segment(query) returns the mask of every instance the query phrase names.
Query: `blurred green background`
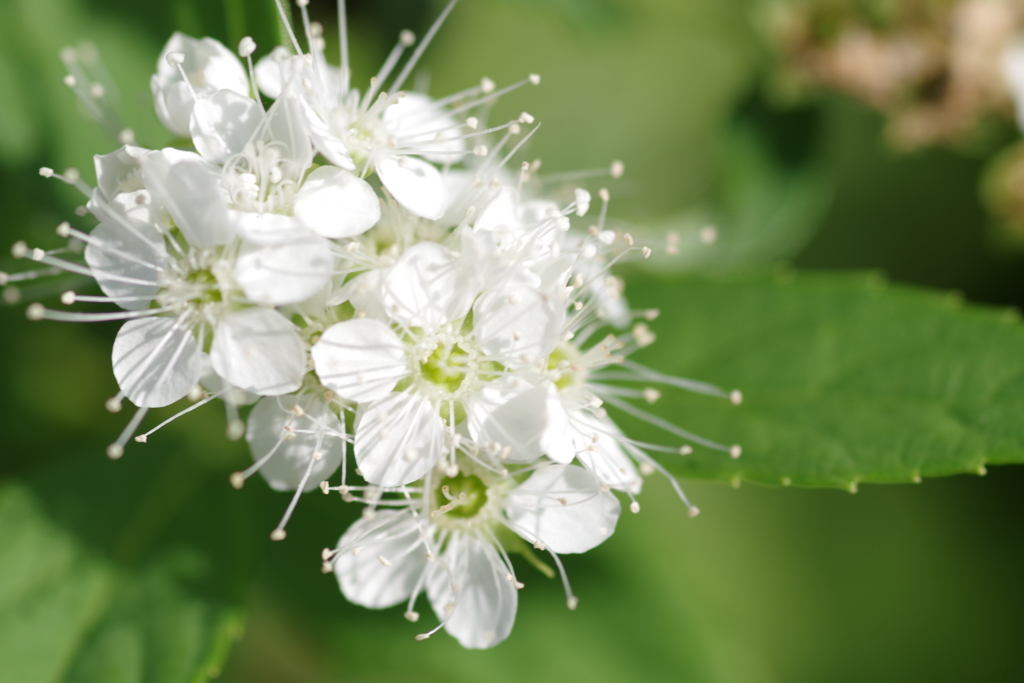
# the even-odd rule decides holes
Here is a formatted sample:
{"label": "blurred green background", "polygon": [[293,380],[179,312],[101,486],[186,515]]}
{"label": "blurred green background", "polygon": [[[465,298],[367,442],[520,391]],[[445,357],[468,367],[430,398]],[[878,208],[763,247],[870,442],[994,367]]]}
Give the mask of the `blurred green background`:
{"label": "blurred green background", "polygon": [[[226,476],[249,458],[245,445],[223,440],[224,416],[213,406],[187,416],[115,464],[102,455],[127,418],[106,413],[102,401],[116,392],[108,357],[116,325],[29,324],[19,303],[0,308],[0,480],[0,559],[18,558],[15,571],[0,578],[0,639],[37,659],[28,669],[0,660],[0,681],[191,681],[188,666],[236,683],[359,681],[752,681],[1024,681],[1023,471],[991,467],[987,476],[929,480],[915,486],[862,486],[858,493],[683,482],[703,515],[691,521],[663,479],[649,479],[639,515],[626,515],[609,543],[565,563],[582,604],[576,613],[566,611],[560,586],[525,566],[517,625],[508,641],[490,652],[465,652],[444,634],[420,643],[398,608],[379,613],[348,605],[319,569],[319,549],[333,544],[358,510],[317,494],[304,497],[283,544],[266,540],[287,499],[254,480],[240,493],[229,489]],[[527,109],[545,123],[528,151],[554,173],[625,160],[627,176],[615,186],[612,214],[651,234],[715,221],[723,240],[703,257],[653,260],[650,267],[670,273],[685,266],[718,273],[790,264],[807,269],[882,269],[895,281],[961,290],[971,301],[1024,305],[1022,257],[994,246],[976,190],[983,157],[938,150],[899,156],[883,147],[878,117],[849,100],[831,96],[797,110],[773,108],[761,87],[772,60],[752,20],[755,2],[708,0],[462,0],[427,54],[422,72],[436,96],[465,87],[486,74],[501,85],[540,72],[543,85],[506,96],[494,117]],[[266,52],[277,32],[269,1],[0,0],[0,230],[5,241],[55,247],[54,226],[82,200],[36,172],[39,166],[78,166],[89,180],[92,155],[114,147],[61,83],[60,47],[87,41],[95,43],[119,86],[125,119],[146,147],[168,142],[152,113],[147,79],[171,30],[217,37],[231,46],[249,32]],[[424,32],[441,5],[420,0],[349,0],[356,83],[373,74],[402,27]],[[336,41],[334,3],[314,0],[311,8]],[[75,284],[26,287],[22,301],[50,297]],[[628,291],[634,305],[643,306],[647,295],[641,286]],[[4,253],[0,270],[18,270]],[[671,354],[671,339],[662,338],[660,353]]]}

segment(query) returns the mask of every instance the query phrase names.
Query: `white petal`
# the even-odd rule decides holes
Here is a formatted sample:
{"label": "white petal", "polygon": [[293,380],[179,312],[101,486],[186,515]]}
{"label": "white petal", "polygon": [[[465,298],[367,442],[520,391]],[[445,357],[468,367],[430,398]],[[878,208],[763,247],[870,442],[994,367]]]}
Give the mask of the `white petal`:
{"label": "white petal", "polygon": [[432,220],[439,219],[444,215],[448,205],[448,191],[439,171],[431,164],[416,158],[406,156],[384,158],[376,164],[376,170],[381,181],[397,202],[415,215]]}
{"label": "white petal", "polygon": [[388,320],[384,307],[382,287],[386,269],[373,269],[365,272],[350,280],[337,290],[328,300],[328,305],[339,305],[347,301],[351,303],[356,312],[364,313],[371,318]]}
{"label": "white petal", "polygon": [[190,126],[191,114],[194,102],[192,93],[183,81],[164,84],[163,85],[155,74],[150,81],[151,92],[154,98],[154,106],[159,119],[169,131],[183,138],[187,138],[190,133]]}
{"label": "white petal", "polygon": [[337,239],[360,235],[378,222],[381,214],[379,201],[373,189],[367,182],[345,170],[329,166],[323,166],[310,173],[296,197],[293,210],[295,217],[309,229],[325,237]]}
{"label": "white petal", "polygon": [[113,372],[120,388],[135,405],[142,407],[164,407],[184,397],[199,379],[201,372],[200,350],[188,325],[179,325],[175,318],[152,317],[127,321],[119,330],[113,346]]}
{"label": "white petal", "polygon": [[150,81],[158,115],[168,128],[179,135],[185,136],[189,135],[189,123],[193,102],[192,96],[185,84],[178,69],[167,62],[167,55],[175,51],[184,55],[184,60],[181,66],[196,93],[209,94],[222,89],[231,90],[241,95],[249,95],[249,84],[245,70],[234,53],[212,38],[196,39],[176,31],[164,47],[157,61],[157,72]]}
{"label": "white petal", "polygon": [[255,73],[258,87],[263,94],[272,99],[277,99],[281,93],[284,81],[284,62],[292,56],[285,50],[285,55],[275,54],[277,48],[272,52],[259,59],[255,66]]}
{"label": "white petal", "polygon": [[579,466],[553,464],[535,471],[526,481],[507,495],[504,502],[506,515],[516,532],[528,541],[535,542],[539,540],[556,553],[582,553],[600,544],[613,533],[620,513],[619,500],[610,492],[601,490],[600,483],[594,475]]}
{"label": "white petal", "polygon": [[409,92],[396,103],[386,108],[381,118],[391,134],[398,139],[403,147],[414,145],[427,148],[431,153],[422,154],[423,158],[438,163],[447,163],[457,161],[460,157],[450,152],[462,152],[465,148],[464,140],[450,138],[458,138],[461,134],[456,121],[445,109],[437,107],[434,101],[428,96],[418,93]]}
{"label": "white petal", "polygon": [[393,393],[375,402],[361,405],[356,417],[354,450],[357,464],[365,480],[383,486],[401,486],[422,478],[443,455],[443,424],[437,409],[425,398],[416,393]]}
{"label": "white petal", "polygon": [[582,410],[574,410],[569,413],[571,429],[576,435],[575,442],[581,446],[574,449],[579,462],[594,474],[601,481],[618,490],[639,494],[642,487],[642,479],[633,462],[626,454],[620,445],[621,431],[610,419],[599,419]]}
{"label": "white petal", "polygon": [[237,406],[250,405],[256,403],[261,397],[255,394],[230,386],[215,372],[208,354],[202,352],[201,356],[202,364],[202,372],[199,383],[209,394],[217,394],[225,392],[220,398],[225,401]]}
{"label": "white petal", "polygon": [[524,367],[550,355],[557,342],[565,316],[565,308],[558,303],[558,298],[543,291],[540,279],[532,273],[523,270],[502,284],[499,288],[484,292],[474,305],[474,325],[481,348],[488,355],[504,357],[503,364],[515,367]]}
{"label": "white petal", "polygon": [[[471,536],[454,533],[441,559],[432,568],[427,582],[428,596],[439,619],[448,619],[444,628],[465,648],[480,649],[493,647],[507,638],[513,628],[517,606],[517,590],[507,578],[509,571],[496,550],[490,544]],[[453,604],[455,609],[448,618],[448,611]]]}
{"label": "white petal", "polygon": [[141,158],[150,151],[136,146],[127,145],[110,154],[93,156],[97,180],[97,188],[104,199],[109,200],[118,194],[124,192],[131,192],[143,189],[141,167]]}
{"label": "white petal", "polygon": [[[373,519],[361,519],[352,524],[341,538],[337,546],[341,551],[334,563],[335,574],[342,592],[349,601],[362,606],[375,609],[387,608],[407,600],[412,594],[421,576],[427,569],[426,551],[421,544],[420,529],[422,522],[407,512],[384,510],[378,512]],[[389,564],[385,565],[379,557],[387,558]]]}
{"label": "white petal", "polygon": [[287,243],[308,234],[308,232],[297,219],[292,216],[273,213],[262,213],[247,211],[228,210],[228,216],[239,236],[248,241],[261,245],[274,245]]}
{"label": "white petal", "polygon": [[295,98],[287,97],[279,100],[272,105],[267,113],[264,127],[260,134],[260,139],[269,144],[273,144],[282,155],[293,162],[296,167],[304,170],[308,168],[312,162],[314,154],[305,115]]}
{"label": "white petal", "polygon": [[423,242],[408,248],[385,275],[383,286],[383,298],[387,314],[411,327],[420,327],[433,330],[446,323],[459,320],[467,314],[477,291],[453,254],[443,246],[430,242]]}
{"label": "white petal", "polygon": [[[484,231],[495,232],[508,238],[513,238],[521,233],[521,226],[518,193],[513,187],[503,186],[480,213],[473,226],[475,231]],[[507,243],[502,245],[508,247]]]}
{"label": "white petal", "polygon": [[191,246],[203,248],[226,244],[235,237],[233,226],[228,217],[226,195],[222,188],[219,168],[193,154],[168,153],[168,149],[146,155],[143,162],[143,178],[155,201],[167,209]]}
{"label": "white petal", "polygon": [[210,96],[201,98],[194,106],[190,121],[190,133],[196,150],[206,159],[212,163],[223,164],[230,156],[240,153],[253,136],[263,118],[263,113],[259,105],[250,98],[227,89],[218,91]]}
{"label": "white petal", "polygon": [[[274,451],[274,455],[258,470],[275,491],[295,491],[308,470],[310,474],[302,491],[311,491],[336,471],[344,458],[346,449],[344,424],[325,402],[318,397],[310,394],[264,397],[258,401],[249,416],[246,437],[255,461]],[[295,405],[300,406],[302,415],[296,415]]]}
{"label": "white petal", "polygon": [[545,394],[543,401],[546,416],[544,428],[540,441],[540,447],[542,452],[554,461],[563,464],[567,464],[573,461],[578,453],[590,445],[589,435],[578,431],[574,428],[557,389],[551,382],[544,382]]}
{"label": "white petal", "polygon": [[[106,220],[95,227],[90,236],[102,244],[88,243],[85,250],[85,259],[97,282],[105,294],[121,307],[130,310],[146,309],[158,290],[156,268],[161,268],[167,263],[168,258],[162,237],[152,225],[123,215],[119,220]],[[124,282],[124,278],[139,282]],[[143,284],[144,280],[155,284]]]}
{"label": "white petal", "polygon": [[371,319],[353,319],[332,325],[321,336],[311,351],[317,375],[323,384],[344,399],[362,402],[373,401],[387,396],[399,381],[409,373],[408,363],[405,346],[398,337],[385,323]]}
{"label": "white petal", "polygon": [[319,116],[304,100],[300,100],[299,105],[302,109],[309,134],[314,146],[328,161],[337,166],[350,171],[355,171],[355,165],[350,156],[344,143],[332,133],[330,129]]}
{"label": "white petal", "polygon": [[303,302],[322,290],[332,278],[334,260],[330,244],[323,238],[310,233],[306,234],[286,244],[262,247],[251,245],[244,246],[235,264],[235,279],[249,300],[258,303],[278,306]]}
{"label": "white petal", "polygon": [[270,309],[250,308],[227,315],[216,327],[210,354],[214,370],[231,385],[257,394],[269,396],[291,393],[299,388],[306,370],[306,359],[302,343],[293,325],[282,314]]}
{"label": "white petal", "polygon": [[525,463],[532,462],[541,456],[541,436],[546,425],[545,400],[547,396],[547,388],[543,386],[531,387],[512,378],[508,378],[487,384],[466,401],[467,427],[474,441],[479,444],[497,444],[501,448],[512,447],[505,460],[510,463]]}

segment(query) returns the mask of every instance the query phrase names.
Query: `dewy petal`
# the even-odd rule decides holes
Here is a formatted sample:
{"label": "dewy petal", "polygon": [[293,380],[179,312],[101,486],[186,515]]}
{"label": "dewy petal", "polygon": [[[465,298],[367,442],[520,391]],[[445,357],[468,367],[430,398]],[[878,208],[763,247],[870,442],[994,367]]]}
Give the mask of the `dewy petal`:
{"label": "dewy petal", "polygon": [[195,148],[204,158],[213,163],[222,164],[232,155],[240,153],[256,132],[263,118],[263,113],[258,103],[231,90],[219,90],[210,96],[201,98],[194,106],[190,121],[190,132]]}
{"label": "dewy petal", "polygon": [[392,317],[410,327],[420,327],[433,330],[446,323],[460,320],[468,313],[477,291],[454,255],[443,246],[430,242],[422,242],[408,248],[385,275],[383,286],[383,299],[387,313]]}
{"label": "dewy petal", "polygon": [[506,378],[488,384],[465,401],[467,429],[476,444],[497,444],[501,448],[513,448],[504,461],[511,463],[530,463],[542,456],[541,439],[546,424],[545,401],[548,390],[543,386],[532,387],[513,378]]}
{"label": "dewy petal", "polygon": [[398,203],[415,215],[432,220],[440,219],[444,215],[448,205],[448,190],[439,171],[429,163],[409,156],[397,157],[388,156],[376,163],[376,171],[383,185]]}
{"label": "dewy petal", "polygon": [[356,417],[354,450],[357,464],[364,478],[371,483],[388,487],[405,485],[422,478],[443,455],[444,426],[437,409],[427,398],[415,393],[392,393],[380,400],[361,405]]}
{"label": "dewy petal", "polygon": [[314,490],[338,469],[345,455],[346,448],[344,424],[325,402],[314,394],[263,397],[258,401],[249,416],[246,435],[254,460],[258,460],[273,450],[275,454],[258,470],[272,488],[279,491],[295,491],[313,461],[313,465],[303,491]]}
{"label": "dewy petal", "polygon": [[309,234],[299,221],[292,216],[274,213],[228,210],[227,214],[237,233],[245,240],[260,245],[275,245],[288,243]]}
{"label": "dewy petal", "polygon": [[119,386],[131,402],[140,407],[163,407],[183,398],[198,381],[202,370],[199,347],[190,328],[174,318],[162,317],[152,317],[127,321],[119,330],[113,346],[112,358],[114,374]]}
{"label": "dewy petal", "polygon": [[[348,549],[339,554],[334,562],[334,569],[341,591],[350,602],[369,608],[376,609],[391,607],[408,599],[416,588],[416,584],[427,569],[426,553],[421,544],[421,523],[407,511],[378,510],[373,519],[362,518],[351,525],[340,539],[337,547]],[[379,557],[387,558],[389,564],[385,565]]]}
{"label": "dewy petal", "polygon": [[325,237],[336,239],[358,236],[377,224],[381,216],[380,203],[373,189],[367,182],[345,170],[330,166],[323,166],[310,173],[294,201],[293,214],[305,227]]}
{"label": "dewy petal", "polygon": [[362,402],[373,401],[387,396],[401,379],[408,375],[409,371],[405,346],[394,332],[384,322],[367,318],[350,320],[334,324],[323,333],[311,351],[315,369],[321,383],[345,399]]}
{"label": "dewy petal", "polygon": [[[97,282],[105,294],[121,307],[130,310],[146,309],[158,290],[158,268],[162,268],[169,260],[162,237],[152,225],[127,216],[122,216],[116,220],[105,220],[94,228],[90,235],[99,243],[87,243],[85,251],[85,259]],[[121,281],[128,279],[154,282],[152,285]]]}
{"label": "dewy petal", "polygon": [[554,464],[537,470],[522,484],[507,494],[504,503],[506,515],[514,530],[529,542],[540,541],[556,553],[582,553],[600,544],[613,533],[621,510],[619,501],[610,491],[602,491],[598,478],[580,466]]}
{"label": "dewy petal", "polygon": [[249,308],[228,315],[217,324],[210,354],[214,370],[231,385],[260,395],[271,396],[291,393],[299,388],[306,371],[306,358],[301,339],[291,322],[277,311],[263,308]]}
{"label": "dewy petal", "polygon": [[300,303],[310,298],[324,288],[332,277],[334,261],[330,243],[323,238],[309,233],[287,243],[273,246],[244,245],[235,264],[234,278],[248,299],[253,302],[277,306]]}
{"label": "dewy petal", "polygon": [[201,248],[207,248],[228,243],[235,237],[235,231],[227,213],[226,195],[222,187],[219,169],[195,154],[182,153],[176,150],[163,150],[147,154],[143,162],[143,180],[156,201],[167,209],[191,246]]}
{"label": "dewy petal", "polygon": [[315,111],[303,100],[299,100],[299,105],[302,109],[308,131],[314,147],[332,164],[341,168],[351,171],[355,171],[355,165],[349,154],[344,142],[335,136]]}
{"label": "dewy petal", "polygon": [[427,592],[433,608],[439,619],[447,619],[445,628],[464,648],[481,649],[493,647],[508,637],[514,624],[518,597],[516,587],[508,580],[509,570],[493,546],[475,537],[454,532],[440,561],[431,566],[427,582]]}
{"label": "dewy petal", "polygon": [[497,288],[483,293],[474,305],[474,326],[481,349],[489,355],[503,357],[508,361],[503,363],[515,367],[524,367],[550,355],[557,342],[565,316],[564,306],[560,305],[556,297],[548,294],[542,289],[539,277],[524,269],[508,279]]}

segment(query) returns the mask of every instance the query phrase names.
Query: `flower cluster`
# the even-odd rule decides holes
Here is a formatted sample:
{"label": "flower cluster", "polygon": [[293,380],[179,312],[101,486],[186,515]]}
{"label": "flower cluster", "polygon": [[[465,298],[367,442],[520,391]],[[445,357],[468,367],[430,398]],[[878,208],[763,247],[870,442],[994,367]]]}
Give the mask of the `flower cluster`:
{"label": "flower cluster", "polygon": [[[520,588],[509,554],[518,552],[553,576],[532,551],[547,551],[564,584],[570,609],[576,605],[559,555],[586,552],[615,531],[622,495],[637,513],[642,474],[664,470],[650,452],[689,453],[694,443],[739,455],[739,448],[711,443],[656,417],[634,403],[657,401],[659,384],[740,400],[739,393],[660,374],[627,358],[655,340],[648,324],[658,312],[629,310],[610,268],[623,257],[650,255],[627,234],[605,227],[610,193],[601,188],[596,221],[585,225],[593,196],[583,187],[538,177],[539,162],[511,162],[538,125],[529,113],[490,127],[484,122],[495,97],[540,80],[534,75],[500,90],[489,80],[440,100],[401,89],[454,2],[450,4],[397,74],[393,74],[416,37],[406,31],[364,93],[351,86],[342,25],[341,67],[327,63],[321,30],[300,1],[306,48],[296,38],[254,63],[255,43],[246,37],[235,55],[217,41],[175,34],[164,49],[151,83],[157,113],[170,132],[188,141],[188,148],[145,149],[131,144],[96,158],[97,187],[87,187],[76,172],[42,172],[80,187],[98,224],[87,232],[62,222],[57,231],[71,246],[54,252],[15,245],[16,254],[49,267],[13,278],[64,270],[93,277],[102,295],[63,294],[62,303],[115,303],[122,311],[98,313],[28,307],[30,319],[123,321],[113,347],[113,371],[121,391],[107,405],[116,412],[124,399],[139,407],[107,454],[118,459],[131,439],[143,443],[166,422],[139,434],[146,412],[188,398],[192,403],[172,419],[219,398],[227,408],[229,437],[247,439],[255,462],[230,478],[236,489],[258,471],[275,490],[295,492],[271,538],[279,541],[302,493],[315,489],[366,505],[361,516],[321,558],[349,600],[374,609],[407,603],[406,617],[417,621],[416,599],[424,592],[440,622],[420,640],[443,627],[468,648],[489,648],[510,635]],[[647,421],[683,441],[667,447],[626,437],[609,417],[607,406]],[[624,168],[617,161],[599,173],[617,178]],[[89,86],[72,76],[76,92]]]}

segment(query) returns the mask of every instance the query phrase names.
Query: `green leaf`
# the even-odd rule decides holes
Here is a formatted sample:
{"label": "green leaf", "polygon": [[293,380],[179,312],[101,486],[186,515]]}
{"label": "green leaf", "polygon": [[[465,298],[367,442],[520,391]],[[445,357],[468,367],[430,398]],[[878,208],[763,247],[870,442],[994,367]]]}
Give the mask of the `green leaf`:
{"label": "green leaf", "polygon": [[[213,572],[207,557],[193,548],[162,549],[140,566],[112,559],[50,513],[47,504],[26,485],[12,482],[0,488],[0,663],[0,683],[195,683],[218,675],[227,655],[229,644],[240,636],[242,623],[240,611],[233,603],[213,594],[206,577]],[[93,513],[93,500],[85,511],[76,503],[78,523],[94,534],[105,535],[122,526]],[[72,486],[72,477],[64,476],[59,486]],[[74,476],[74,483],[88,484],[90,479]],[[136,530],[135,518],[128,520],[127,529]],[[139,516],[153,518],[144,506]],[[139,540],[138,531],[128,534],[130,540]]]}
{"label": "green leaf", "polygon": [[[1015,312],[963,305],[959,297],[900,286],[889,286],[877,275],[786,274],[771,278],[638,280],[631,296],[633,303],[661,308],[662,315],[653,326],[661,339],[639,359],[660,370],[742,390],[745,402],[736,408],[719,399],[673,391],[655,407],[657,413],[689,430],[727,444],[742,444],[743,455],[734,460],[724,453],[703,448],[672,461],[673,470],[687,476],[722,480],[855,489],[858,482],[911,482],[922,477],[984,472],[987,463],[1024,463],[1024,331]],[[657,438],[646,425],[638,428],[646,438]]]}

